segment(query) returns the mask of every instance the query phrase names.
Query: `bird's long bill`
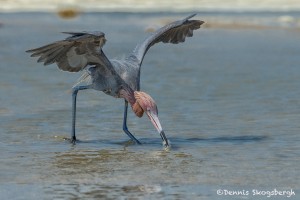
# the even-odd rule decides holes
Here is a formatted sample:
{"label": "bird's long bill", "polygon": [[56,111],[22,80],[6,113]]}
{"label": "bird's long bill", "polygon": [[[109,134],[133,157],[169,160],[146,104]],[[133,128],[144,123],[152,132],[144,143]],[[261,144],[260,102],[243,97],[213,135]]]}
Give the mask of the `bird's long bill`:
{"label": "bird's long bill", "polygon": [[147,113],[149,118],[154,126],[160,134],[161,137],[163,141],[163,143],[165,147],[169,147],[169,143],[167,138],[163,130],[158,117],[157,115],[150,112]]}

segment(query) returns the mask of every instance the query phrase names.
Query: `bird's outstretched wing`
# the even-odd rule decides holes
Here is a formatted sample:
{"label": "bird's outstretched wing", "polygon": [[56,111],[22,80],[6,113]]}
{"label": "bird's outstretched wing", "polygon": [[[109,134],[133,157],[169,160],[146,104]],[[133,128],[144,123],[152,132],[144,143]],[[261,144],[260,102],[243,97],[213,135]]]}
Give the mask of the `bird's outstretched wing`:
{"label": "bird's outstretched wing", "polygon": [[141,64],[145,55],[149,49],[149,48],[155,44],[160,42],[178,44],[176,43],[184,42],[186,37],[192,37],[193,35],[193,31],[200,28],[200,26],[205,22],[198,20],[188,20],[191,18],[195,16],[197,14],[194,14],[189,16],[182,20],[173,22],[161,28],[154,32],[150,35],[140,44],[138,44],[132,54],[136,57],[139,63],[140,64]]}
{"label": "bird's outstretched wing", "polygon": [[46,65],[56,63],[61,70],[66,71],[73,72],[77,72],[81,70],[90,64],[94,64],[98,62],[96,55],[100,53],[100,49],[105,43],[105,37],[104,33],[100,32],[62,32],[64,33],[72,35],[64,40],[55,42],[35,49],[27,50],[26,52],[32,53],[31,57],[39,57],[38,62],[42,62]]}

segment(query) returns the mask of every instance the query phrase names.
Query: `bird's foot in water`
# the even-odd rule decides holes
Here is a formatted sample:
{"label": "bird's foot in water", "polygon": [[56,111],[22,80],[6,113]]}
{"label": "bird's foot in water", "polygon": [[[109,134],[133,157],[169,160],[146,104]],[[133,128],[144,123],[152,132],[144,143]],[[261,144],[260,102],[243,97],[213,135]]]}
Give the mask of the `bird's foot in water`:
{"label": "bird's foot in water", "polygon": [[169,151],[171,149],[171,145],[169,140],[164,141],[163,142],[162,141],[163,145],[164,150]]}
{"label": "bird's foot in water", "polygon": [[141,142],[137,140],[138,141],[136,141],[132,139],[128,140],[124,142],[122,142],[125,146],[129,146],[139,144],[137,145],[141,145]]}
{"label": "bird's foot in water", "polygon": [[131,143],[132,142],[136,144],[141,145],[142,144],[139,140],[135,139],[131,139]]}
{"label": "bird's foot in water", "polygon": [[123,145],[128,146],[134,145],[136,143],[134,141],[130,139],[131,140],[128,140],[124,142],[123,143],[122,141]]}
{"label": "bird's foot in water", "polygon": [[72,144],[75,145],[78,140],[76,140],[76,137],[71,137],[73,138],[64,138],[64,140],[68,141]]}

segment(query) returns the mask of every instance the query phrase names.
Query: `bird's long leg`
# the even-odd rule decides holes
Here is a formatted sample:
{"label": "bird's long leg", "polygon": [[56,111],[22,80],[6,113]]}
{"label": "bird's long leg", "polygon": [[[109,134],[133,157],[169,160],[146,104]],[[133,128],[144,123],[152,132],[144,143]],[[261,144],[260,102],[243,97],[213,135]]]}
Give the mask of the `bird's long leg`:
{"label": "bird's long leg", "polygon": [[72,95],[72,126],[71,139],[71,143],[75,144],[76,140],[75,130],[76,116],[76,100],[78,91],[81,90],[89,89],[91,87],[87,86],[77,86],[73,88]]}
{"label": "bird's long leg", "polygon": [[128,101],[125,100],[124,112],[123,127],[123,131],[134,141],[138,144],[141,144],[140,141],[135,138],[130,132],[127,127],[127,117],[128,105]]}

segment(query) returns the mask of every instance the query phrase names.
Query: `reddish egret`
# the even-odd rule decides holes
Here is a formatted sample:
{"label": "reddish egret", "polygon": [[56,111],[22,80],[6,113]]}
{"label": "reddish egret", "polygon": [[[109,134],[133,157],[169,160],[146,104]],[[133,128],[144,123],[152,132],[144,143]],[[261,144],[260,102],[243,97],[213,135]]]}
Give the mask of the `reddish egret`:
{"label": "reddish egret", "polygon": [[163,141],[163,146],[168,147],[169,143],[165,135],[158,118],[157,106],[152,98],[144,92],[140,92],[140,71],[144,56],[151,46],[159,42],[176,44],[185,41],[185,37],[192,37],[194,30],[199,29],[204,22],[199,20],[189,20],[197,14],[193,14],[182,20],[172,22],[152,33],[142,42],[138,44],[134,50],[123,60],[109,60],[105,55],[102,49],[106,41],[104,32],[62,32],[72,35],[63,40],[55,42],[41,47],[26,51],[32,53],[31,57],[39,57],[38,62],[42,62],[46,65],[56,63],[59,69],[70,72],[76,72],[85,70],[79,82],[85,81],[88,84],[84,85],[77,84],[73,87],[72,94],[72,125],[71,142],[76,143],[75,129],[76,113],[76,98],[79,90],[92,89],[102,91],[106,94],[118,98],[124,98],[125,102],[124,110],[123,129],[126,134],[134,141],[139,144],[141,143],[130,133],[127,127],[127,119],[128,101],[137,117],[142,117],[144,111],[159,133]]}

